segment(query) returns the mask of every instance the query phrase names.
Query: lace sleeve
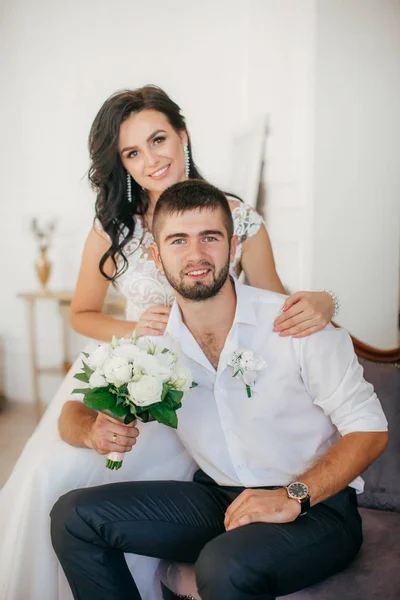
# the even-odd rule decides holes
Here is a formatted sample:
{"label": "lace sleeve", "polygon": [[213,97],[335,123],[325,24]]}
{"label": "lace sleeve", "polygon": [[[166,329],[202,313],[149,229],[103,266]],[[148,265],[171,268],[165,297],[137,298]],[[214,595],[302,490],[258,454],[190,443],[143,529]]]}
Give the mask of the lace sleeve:
{"label": "lace sleeve", "polygon": [[264,221],[260,214],[254,209],[248,205],[242,202],[241,202],[232,210],[232,214],[234,226],[234,233],[238,236],[238,240],[240,245],[249,238],[255,235],[259,230]]}
{"label": "lace sleeve", "polygon": [[102,225],[99,219],[96,217],[94,220],[93,224],[93,228],[97,231],[101,233],[104,233],[104,230]]}
{"label": "lace sleeve", "polygon": [[97,217],[94,219],[93,226],[94,230],[99,233],[105,235],[109,242],[111,243],[111,239],[109,235],[105,232],[101,223],[99,219]]}
{"label": "lace sleeve", "polygon": [[257,211],[244,202],[237,202],[233,203],[230,199],[230,204],[232,213],[234,228],[234,233],[238,238],[238,243],[235,255],[230,267],[230,272],[234,277],[238,277],[241,271],[241,266],[240,266],[242,251],[242,244],[249,238],[257,234],[263,224],[265,224],[263,219]]}

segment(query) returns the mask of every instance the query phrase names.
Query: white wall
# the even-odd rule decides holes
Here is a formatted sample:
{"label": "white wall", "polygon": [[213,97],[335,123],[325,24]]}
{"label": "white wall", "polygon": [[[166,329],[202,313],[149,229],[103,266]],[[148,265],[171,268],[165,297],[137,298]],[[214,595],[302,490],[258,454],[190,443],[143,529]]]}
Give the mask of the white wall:
{"label": "white wall", "polygon": [[315,184],[312,262],[312,280],[314,286],[326,281],[340,295],[343,305],[338,322],[363,341],[384,348],[397,347],[397,322],[399,309],[400,189],[400,1],[393,0],[319,0],[317,14],[315,143]]}
{"label": "white wall", "polygon": [[249,97],[249,116],[265,112],[270,114],[270,129],[267,141],[265,173],[267,223],[273,246],[278,272],[286,288],[292,292],[310,287],[310,259],[312,193],[313,179],[314,73],[315,51],[315,0],[281,0],[274,2],[250,1],[249,22],[249,62],[248,75]]}
{"label": "white wall", "polygon": [[[26,316],[22,301],[16,299],[17,292],[38,287],[33,267],[37,249],[28,229],[29,215],[57,215],[58,227],[51,253],[54,265],[51,286],[57,289],[72,289],[76,279],[83,242],[91,224],[94,197],[84,177],[88,166],[87,137],[92,120],[106,97],[119,88],[136,87],[151,82],[161,85],[184,107],[190,124],[198,161],[209,178],[221,184],[228,167],[229,137],[235,122],[240,121],[242,111],[240,94],[232,97],[230,92],[237,84],[236,68],[240,61],[240,3],[224,1],[214,6],[210,0],[199,4],[182,1],[145,3],[120,0],[114,2],[73,0],[67,3],[50,0],[11,0],[6,3],[0,31],[3,48],[2,67],[7,85],[1,97],[1,153],[2,209],[6,212],[2,222],[2,273],[9,273],[2,286],[0,328],[5,347],[6,394],[10,397],[30,400],[31,392]],[[58,362],[60,343],[59,321],[55,307],[46,303],[39,311],[42,364]],[[53,389],[59,383],[54,379],[48,386]],[[221,45],[225,47],[227,55],[219,53]],[[26,377],[15,377],[22,370]]]}
{"label": "white wall", "polygon": [[[247,120],[267,112],[270,126],[266,155],[267,218],[279,274],[290,290],[327,285],[338,291],[344,303],[340,322],[365,341],[390,345],[395,331],[393,316],[397,294],[399,244],[395,200],[399,193],[397,140],[399,89],[395,65],[398,53],[393,29],[399,3],[388,0],[345,1],[307,0],[176,0],[146,2],[131,0],[72,0],[68,3],[52,0],[4,0],[0,20],[0,74],[6,84],[0,97],[1,264],[2,280],[0,320],[0,349],[5,391],[9,398],[31,401],[32,395],[26,313],[17,292],[38,288],[33,265],[38,250],[28,229],[29,217],[55,215],[59,221],[51,253],[54,270],[50,284],[53,289],[72,289],[76,280],[83,243],[92,221],[94,196],[85,180],[88,164],[87,137],[92,120],[105,98],[118,89],[155,83],[165,88],[184,110],[193,139],[196,161],[208,179],[225,188],[229,182],[232,136]],[[42,365],[57,364],[61,354],[60,323],[55,306],[42,305],[39,314]],[[55,378],[42,381],[43,396],[49,401],[59,381]],[[78,349],[84,341],[75,335],[74,347]]]}
{"label": "white wall", "polygon": [[[312,138],[309,128],[310,94],[308,87],[311,68],[310,37],[312,33],[313,1],[281,0],[204,0],[200,2],[181,0],[144,2],[131,0],[71,0],[67,3],[53,0],[3,0],[0,33],[2,47],[0,68],[2,77],[7,83],[0,98],[0,164],[2,216],[0,242],[3,279],[1,299],[0,332],[4,347],[5,392],[9,398],[30,401],[32,396],[26,316],[22,301],[15,298],[18,292],[38,288],[33,265],[37,252],[35,242],[28,230],[29,216],[54,215],[59,220],[51,254],[53,262],[52,289],[72,289],[76,279],[83,242],[91,224],[94,198],[84,177],[88,167],[87,136],[92,120],[105,98],[117,89],[155,83],[163,87],[180,104],[187,119],[194,143],[196,160],[206,177],[224,187],[230,179],[230,141],[235,130],[256,112],[269,112],[271,127],[268,154],[268,167],[270,176],[269,201],[276,206],[282,197],[288,215],[294,205],[302,207],[302,194],[309,181],[309,151],[302,159],[300,150],[305,137],[307,146]],[[42,365],[56,364],[60,356],[60,325],[56,308],[46,303],[39,311]],[[278,268],[283,280],[294,287],[302,285],[301,260],[288,260],[275,232]],[[55,378],[43,382],[43,394],[48,401],[59,381]]]}

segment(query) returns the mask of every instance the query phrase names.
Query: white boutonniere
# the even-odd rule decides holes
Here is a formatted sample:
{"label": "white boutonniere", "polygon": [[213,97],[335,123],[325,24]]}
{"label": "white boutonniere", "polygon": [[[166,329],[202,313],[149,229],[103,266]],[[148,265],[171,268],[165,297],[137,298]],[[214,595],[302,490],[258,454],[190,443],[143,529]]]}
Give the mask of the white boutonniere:
{"label": "white boutonniere", "polygon": [[239,349],[233,352],[228,362],[228,366],[232,367],[234,371],[233,376],[234,377],[241,375],[246,386],[247,396],[251,398],[251,388],[254,387],[257,374],[257,371],[264,369],[267,365],[262,357],[254,354],[251,350],[245,349]]}

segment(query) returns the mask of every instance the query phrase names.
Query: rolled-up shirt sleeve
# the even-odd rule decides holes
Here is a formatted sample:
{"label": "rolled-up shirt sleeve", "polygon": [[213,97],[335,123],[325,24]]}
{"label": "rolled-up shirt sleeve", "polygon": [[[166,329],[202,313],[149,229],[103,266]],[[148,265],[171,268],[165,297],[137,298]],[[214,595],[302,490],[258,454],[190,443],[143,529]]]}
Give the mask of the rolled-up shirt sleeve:
{"label": "rolled-up shirt sleeve", "polygon": [[363,378],[363,370],[356,357],[350,336],[345,330],[328,326],[324,330],[301,340],[300,349],[300,358],[301,374],[306,387],[315,405],[319,406],[331,420],[342,436],[354,432],[387,431],[387,421],[379,401],[372,385]]}

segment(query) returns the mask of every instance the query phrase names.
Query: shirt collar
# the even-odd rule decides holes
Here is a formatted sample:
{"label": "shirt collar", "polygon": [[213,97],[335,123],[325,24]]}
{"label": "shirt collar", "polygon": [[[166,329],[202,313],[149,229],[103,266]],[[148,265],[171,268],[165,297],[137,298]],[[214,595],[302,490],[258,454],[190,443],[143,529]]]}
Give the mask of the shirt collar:
{"label": "shirt collar", "polygon": [[[235,316],[232,326],[233,327],[235,323],[240,323],[257,326],[257,320],[255,310],[254,310],[252,289],[250,286],[242,284],[233,278],[232,278],[235,288],[236,296],[237,300]],[[176,339],[180,339],[182,331],[184,325],[182,319],[181,311],[176,300],[175,300],[171,310],[165,333]]]}
{"label": "shirt collar", "polygon": [[235,287],[237,302],[234,323],[242,323],[255,326],[259,326],[254,308],[253,301],[254,294],[252,286],[242,284],[233,278],[232,277]]}
{"label": "shirt collar", "polygon": [[167,334],[174,338],[179,340],[181,330],[183,326],[183,323],[180,309],[176,299],[175,299],[171,309],[166,329],[165,330],[165,334]]}

